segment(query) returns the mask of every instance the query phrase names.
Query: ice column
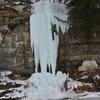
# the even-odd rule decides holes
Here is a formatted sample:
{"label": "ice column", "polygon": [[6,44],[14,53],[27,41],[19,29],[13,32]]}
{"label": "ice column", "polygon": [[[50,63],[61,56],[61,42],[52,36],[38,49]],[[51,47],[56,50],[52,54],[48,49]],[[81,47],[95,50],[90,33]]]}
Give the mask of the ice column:
{"label": "ice column", "polygon": [[31,5],[32,6],[31,11],[32,14],[30,18],[30,26],[31,36],[30,34],[31,38],[31,47],[33,52],[34,50],[35,60],[35,70],[37,73],[39,64],[40,62],[41,71],[42,73],[46,73],[47,71],[47,67],[51,68],[52,69],[52,73],[55,74],[56,66],[57,57],[58,51],[59,39],[59,35],[54,34],[54,40],[52,40],[52,34],[51,27],[51,23],[56,24],[56,29],[58,34],[59,32],[59,26],[64,34],[65,32],[65,31],[67,27],[66,28],[67,24],[66,22],[67,20],[67,10],[65,5],[63,4],[49,2],[49,0],[47,1],[41,1]]}

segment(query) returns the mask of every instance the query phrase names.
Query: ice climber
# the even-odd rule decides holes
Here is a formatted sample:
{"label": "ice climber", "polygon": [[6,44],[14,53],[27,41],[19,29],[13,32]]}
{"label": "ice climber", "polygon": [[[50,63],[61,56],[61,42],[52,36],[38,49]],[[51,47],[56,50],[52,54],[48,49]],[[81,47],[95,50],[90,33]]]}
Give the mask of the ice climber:
{"label": "ice climber", "polygon": [[54,32],[57,36],[58,35],[57,32],[56,28],[56,24],[52,24],[52,23],[51,21],[51,25],[52,35],[52,42],[54,39]]}

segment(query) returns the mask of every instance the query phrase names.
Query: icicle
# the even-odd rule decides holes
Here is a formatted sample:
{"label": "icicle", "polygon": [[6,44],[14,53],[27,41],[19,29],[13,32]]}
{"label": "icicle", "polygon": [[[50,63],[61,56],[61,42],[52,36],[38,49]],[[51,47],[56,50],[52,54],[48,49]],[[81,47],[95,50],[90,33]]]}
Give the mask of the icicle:
{"label": "icicle", "polygon": [[57,20],[57,18],[63,20],[67,20],[67,14],[66,16],[67,11],[65,7],[65,5],[56,3],[52,3],[47,1],[40,1],[40,2],[33,4],[32,5],[32,14],[30,18],[31,34],[31,45],[32,51],[34,47],[35,61],[35,68],[37,73],[38,66],[40,62],[41,71],[42,73],[46,73],[47,71],[47,66],[49,66],[49,71],[51,65],[52,73],[55,74],[56,67],[56,63],[58,51],[59,40],[59,36],[54,33],[54,39],[52,42],[52,38],[51,23],[56,24],[56,30],[58,34],[59,30],[59,27],[61,27],[62,32],[65,32],[66,27],[66,23],[62,23],[61,21]]}
{"label": "icicle", "polygon": [[[33,52],[34,50],[35,60],[35,72],[37,73],[33,73],[29,80],[29,85],[31,89],[29,90],[27,94],[31,94],[31,97],[28,97],[28,100],[33,100],[33,98],[37,100],[43,100],[56,99],[60,99],[66,97],[67,97],[66,92],[64,91],[62,92],[61,90],[67,77],[67,75],[62,73],[58,71],[56,75],[55,75],[57,56],[58,52],[59,40],[59,35],[58,35],[55,33],[53,34],[54,36],[54,40],[52,40],[53,36],[52,37],[52,27],[54,25],[56,26],[55,31],[56,32],[59,33],[59,26],[64,34],[65,32],[67,24],[68,23],[64,23],[61,21],[67,21],[67,10],[64,4],[54,3],[47,1],[42,0],[42,1],[32,4],[32,8],[31,10],[32,14],[30,18],[30,23],[31,37],[31,47]],[[40,62],[41,72],[42,73],[38,73],[38,70],[39,64]],[[49,73],[47,73],[47,66],[49,70]],[[52,74],[50,73],[51,71],[52,69]],[[51,24],[52,22],[52,25]]]}

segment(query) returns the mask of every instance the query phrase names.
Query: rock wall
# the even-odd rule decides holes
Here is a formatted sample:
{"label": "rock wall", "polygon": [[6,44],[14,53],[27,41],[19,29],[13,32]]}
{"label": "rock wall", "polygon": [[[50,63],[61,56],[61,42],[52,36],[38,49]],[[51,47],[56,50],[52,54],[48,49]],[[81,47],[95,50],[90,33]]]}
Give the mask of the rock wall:
{"label": "rock wall", "polygon": [[57,64],[58,62],[57,70],[62,70],[64,72],[68,71],[68,68],[69,70],[72,66],[72,68],[76,68],[76,69],[80,66],[81,66],[83,61],[86,60],[96,60],[97,63],[100,67],[100,30],[98,30],[97,33],[91,34],[88,38],[86,35],[82,34],[76,34],[75,32],[71,32],[64,34],[66,35],[61,35],[60,33],[60,41],[58,57],[58,61]]}
{"label": "rock wall", "polygon": [[28,3],[24,0],[19,0],[22,2],[14,2],[14,0],[1,0],[0,3],[0,70],[11,70],[19,74],[28,75],[30,75],[34,70],[33,64],[34,66],[32,54],[30,46],[30,26],[29,22],[30,12],[30,7],[29,3]]}
{"label": "rock wall", "polygon": [[[11,70],[19,74],[30,75],[33,71],[34,73],[34,59],[30,46],[30,27],[29,23],[30,11],[30,4],[29,0],[20,0],[20,2],[15,2],[18,0],[0,0],[0,70]],[[68,68],[72,67],[76,68],[80,66],[82,63],[82,61],[91,59],[96,60],[100,67],[100,33],[98,34],[95,33],[91,35],[93,36],[86,38],[88,37],[81,34],[79,35],[73,32],[69,32],[64,35],[60,34],[60,41],[58,57],[57,64],[57,70],[60,70],[64,72],[67,72]]]}

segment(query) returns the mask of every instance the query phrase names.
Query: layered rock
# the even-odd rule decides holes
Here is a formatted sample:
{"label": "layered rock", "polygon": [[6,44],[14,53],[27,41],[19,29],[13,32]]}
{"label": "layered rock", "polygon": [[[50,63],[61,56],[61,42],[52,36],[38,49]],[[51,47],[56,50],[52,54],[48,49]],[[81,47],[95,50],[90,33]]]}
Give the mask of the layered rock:
{"label": "layered rock", "polygon": [[[12,70],[16,72],[21,73],[18,71],[22,71],[20,72],[26,74],[31,74],[33,71],[34,59],[33,59],[30,47],[30,38],[29,40],[30,34],[29,18],[30,16],[30,1],[28,0],[0,0],[0,70],[4,69],[5,70]],[[60,34],[60,42],[59,49],[57,66],[57,70],[60,70],[64,72],[67,72],[68,68],[72,68],[70,67],[77,68],[73,70],[75,70],[80,66],[81,66],[83,61],[86,60],[96,60],[97,63],[100,67],[100,29],[96,29],[98,30],[92,34],[91,37],[87,37],[82,34],[79,34],[78,36],[77,32],[70,31],[64,35]]]}
{"label": "layered rock", "polygon": [[11,70],[19,74],[30,75],[34,70],[33,58],[30,46],[30,26],[29,22],[30,12],[30,6],[26,1],[28,0],[20,0],[20,2],[15,2],[14,0],[10,0],[3,2],[4,1],[0,2],[0,70]]}

